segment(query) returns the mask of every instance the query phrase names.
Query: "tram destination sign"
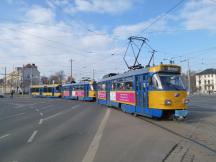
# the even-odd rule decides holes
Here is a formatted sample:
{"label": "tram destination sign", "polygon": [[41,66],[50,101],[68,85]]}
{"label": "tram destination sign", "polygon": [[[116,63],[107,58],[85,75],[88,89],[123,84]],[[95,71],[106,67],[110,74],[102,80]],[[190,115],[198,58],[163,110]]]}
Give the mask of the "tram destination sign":
{"label": "tram destination sign", "polygon": [[164,66],[163,69],[163,71],[172,72],[180,73],[181,72],[181,68],[178,66]]}

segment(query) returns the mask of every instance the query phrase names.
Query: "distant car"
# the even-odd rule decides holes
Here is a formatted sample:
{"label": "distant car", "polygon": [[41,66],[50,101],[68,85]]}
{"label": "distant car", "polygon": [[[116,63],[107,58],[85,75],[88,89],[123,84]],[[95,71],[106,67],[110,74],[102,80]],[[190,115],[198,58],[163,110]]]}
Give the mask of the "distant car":
{"label": "distant car", "polygon": [[0,92],[0,98],[3,98],[4,96],[4,94]]}

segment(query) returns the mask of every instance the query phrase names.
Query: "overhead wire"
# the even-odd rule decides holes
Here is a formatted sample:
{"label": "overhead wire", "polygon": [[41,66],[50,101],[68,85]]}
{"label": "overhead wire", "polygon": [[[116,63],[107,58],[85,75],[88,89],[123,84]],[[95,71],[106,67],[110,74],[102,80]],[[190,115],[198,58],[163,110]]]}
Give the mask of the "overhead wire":
{"label": "overhead wire", "polygon": [[165,17],[170,13],[173,11],[182,4],[185,0],[181,0],[171,8],[166,11],[165,14],[160,16],[153,21],[146,27],[141,31],[143,32],[147,30],[153,25],[160,20]]}

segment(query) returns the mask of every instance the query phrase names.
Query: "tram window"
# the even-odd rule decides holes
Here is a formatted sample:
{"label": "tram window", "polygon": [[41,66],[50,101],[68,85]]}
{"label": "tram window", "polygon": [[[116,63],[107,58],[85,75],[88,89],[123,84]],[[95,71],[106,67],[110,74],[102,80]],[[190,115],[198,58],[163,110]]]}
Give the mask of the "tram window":
{"label": "tram window", "polygon": [[125,89],[125,84],[124,83],[120,83],[120,90],[125,90],[126,88]]}
{"label": "tram window", "polygon": [[48,89],[48,92],[52,92],[52,87],[48,87],[47,91]]}
{"label": "tram window", "polygon": [[153,77],[152,80],[152,86],[157,89],[158,87],[158,83],[155,77]]}
{"label": "tram window", "polygon": [[128,90],[132,90],[133,88],[133,82],[125,82],[125,89]]}
{"label": "tram window", "polygon": [[102,84],[98,84],[98,90],[105,91],[106,89],[106,84],[104,83]]}
{"label": "tram window", "polygon": [[160,79],[159,79],[157,74],[154,74],[151,80],[151,83],[150,83],[154,89],[162,89],[160,82]]}
{"label": "tram window", "polygon": [[118,83],[114,82],[112,84],[112,90],[117,90],[117,84]]}
{"label": "tram window", "polygon": [[79,90],[84,90],[84,86],[79,86]]}
{"label": "tram window", "polygon": [[106,84],[102,84],[102,90],[106,90]]}
{"label": "tram window", "polygon": [[[60,86],[57,86],[56,88],[56,92],[60,92],[61,91]],[[68,87],[67,86],[67,88],[68,88]]]}
{"label": "tram window", "polygon": [[93,91],[94,89],[93,85],[91,83],[90,85],[90,90]]}
{"label": "tram window", "polygon": [[44,92],[48,92],[48,88],[46,87],[44,87]]}

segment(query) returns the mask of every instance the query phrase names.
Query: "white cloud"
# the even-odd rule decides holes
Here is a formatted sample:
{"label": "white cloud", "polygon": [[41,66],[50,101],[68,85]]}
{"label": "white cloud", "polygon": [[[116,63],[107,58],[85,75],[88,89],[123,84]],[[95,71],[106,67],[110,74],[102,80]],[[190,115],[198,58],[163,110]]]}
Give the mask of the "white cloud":
{"label": "white cloud", "polygon": [[158,18],[157,16],[156,18],[141,22],[137,23],[138,24],[124,25],[116,27],[113,31],[114,36],[124,39],[130,37],[128,36],[137,35],[143,35],[150,30],[151,31],[159,31],[168,28],[166,19],[161,19],[155,23],[150,27],[148,31],[145,31],[146,27],[148,27],[152,22]]}
{"label": "white cloud", "polygon": [[129,9],[136,3],[142,0],[62,0],[64,1],[60,0],[51,1],[49,0],[48,3],[51,6],[60,6],[64,8],[66,12],[70,13],[83,12],[88,12],[105,13],[109,13],[114,14],[121,13]]}
{"label": "white cloud", "polygon": [[182,18],[183,24],[187,29],[205,29],[213,31],[211,30],[216,30],[216,3],[210,0],[194,0],[187,2],[183,9],[182,8],[180,17]]}
{"label": "white cloud", "polygon": [[[4,40],[0,45],[0,57],[2,62],[6,65],[10,65],[8,69],[12,68],[13,64],[16,66],[21,66],[28,63],[35,63],[39,68],[42,73],[48,75],[62,69],[68,74],[70,73],[70,66],[69,59],[74,59],[74,71],[75,77],[79,78],[81,76],[92,76],[92,72],[93,68],[96,69],[96,76],[98,80],[105,73],[116,71],[114,72],[122,71],[123,67],[122,64],[122,56],[118,55],[112,56],[111,53],[113,53],[114,43],[111,37],[105,33],[100,35],[99,34],[95,34],[86,30],[87,24],[83,25],[83,23],[73,22],[70,25],[63,22],[56,22],[54,14],[51,10],[37,6],[32,8],[27,12],[26,21],[18,23],[0,23],[0,31],[1,39]],[[114,47],[117,52],[119,47]],[[43,19],[39,18],[43,15]],[[85,65],[86,69],[82,69]],[[46,23],[51,22],[53,23]]]}
{"label": "white cloud", "polygon": [[51,23],[53,22],[55,18],[55,14],[53,13],[51,9],[38,6],[34,6],[29,10],[28,10],[25,16],[25,18],[26,20],[31,22],[34,23]]}

